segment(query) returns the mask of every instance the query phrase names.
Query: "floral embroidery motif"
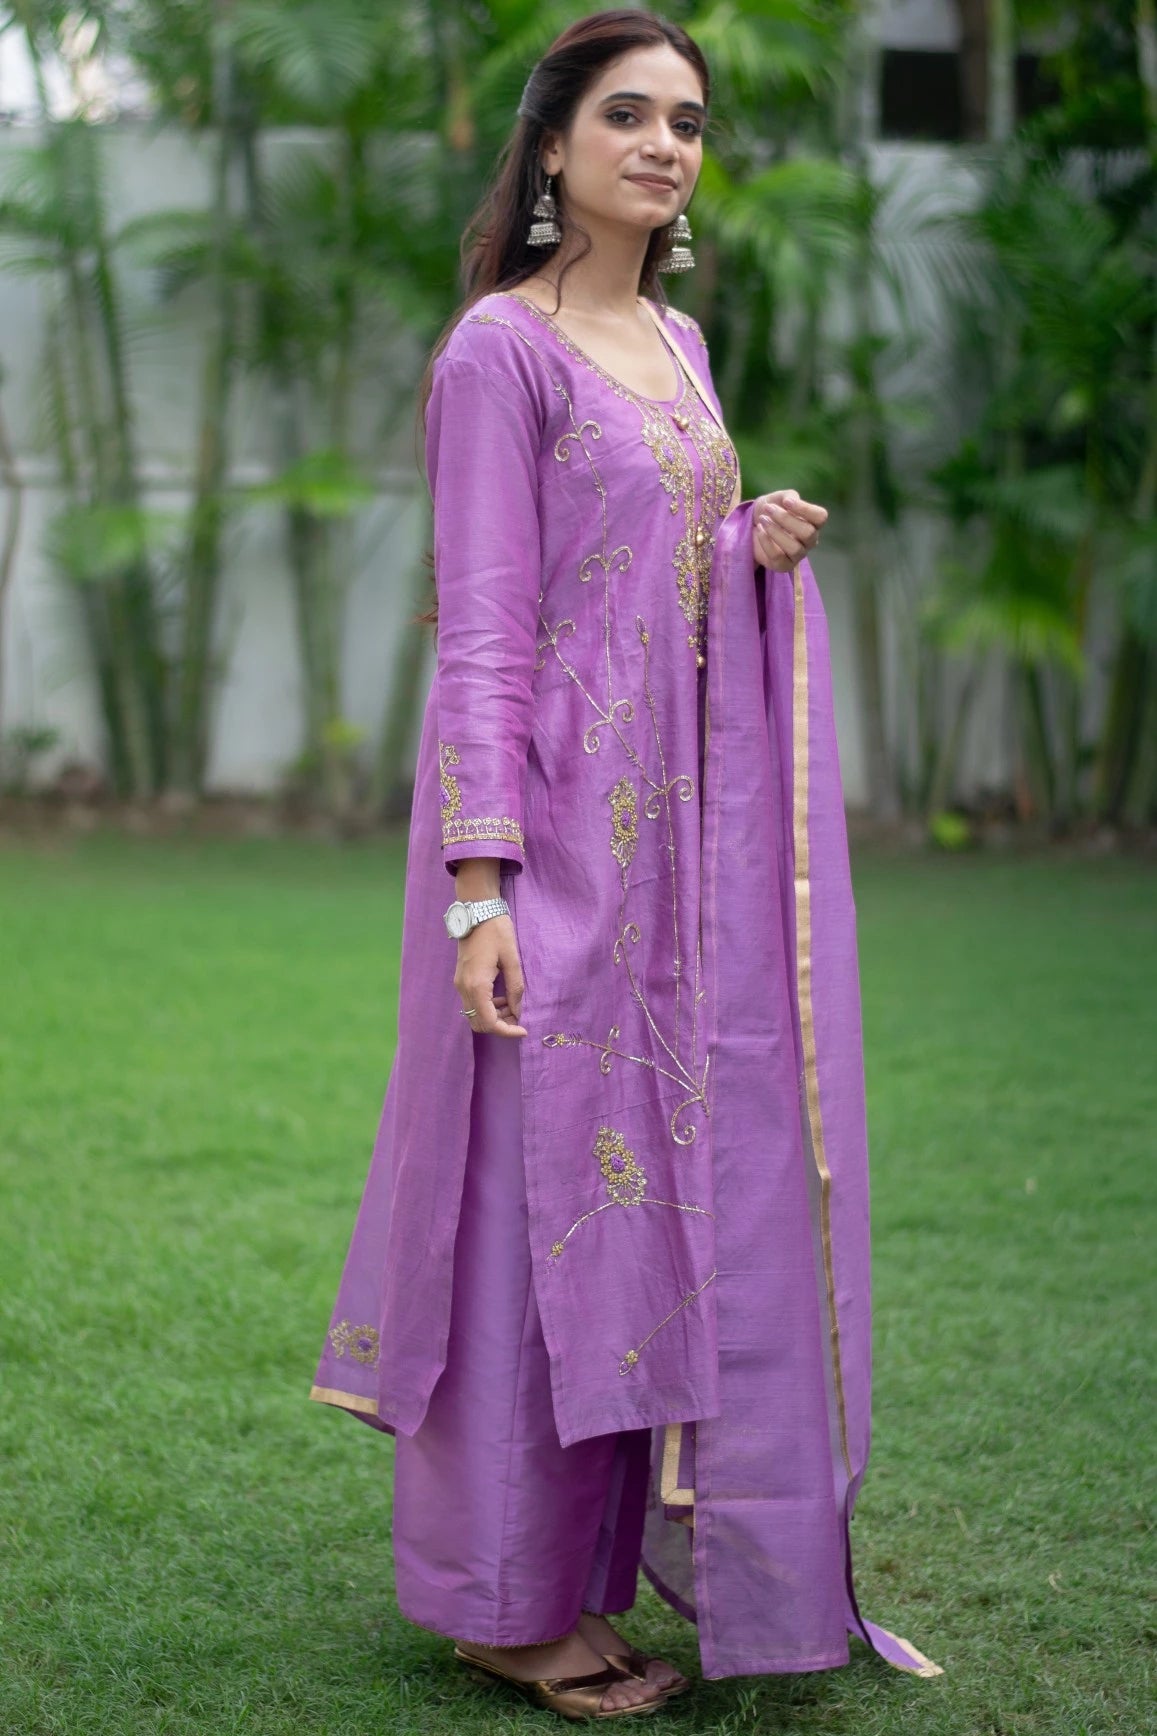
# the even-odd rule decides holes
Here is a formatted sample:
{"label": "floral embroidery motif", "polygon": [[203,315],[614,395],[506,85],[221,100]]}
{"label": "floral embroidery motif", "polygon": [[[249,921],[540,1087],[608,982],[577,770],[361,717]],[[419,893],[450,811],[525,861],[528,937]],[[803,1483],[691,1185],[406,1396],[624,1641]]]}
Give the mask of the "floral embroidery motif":
{"label": "floral embroidery motif", "polygon": [[336,1356],[340,1358],[347,1354],[354,1360],[370,1368],[377,1367],[379,1352],[379,1333],[377,1329],[368,1325],[353,1327],[349,1320],[343,1320],[328,1333]]}
{"label": "floral embroidery motif", "polygon": [[612,830],[611,851],[623,870],[630,866],[638,841],[638,830],[636,792],[629,779],[624,775],[619,780],[609,796],[612,813]]}
{"label": "floral embroidery motif", "polygon": [[622,1134],[604,1125],[597,1134],[594,1152],[606,1182],[611,1201],[622,1206],[634,1206],[642,1200],[647,1186],[646,1173],[636,1161]]}
{"label": "floral embroidery motif", "polygon": [[523,832],[518,820],[508,816],[461,817],[462,798],[458,781],[447,768],[461,763],[458,749],[452,744],[439,741],[439,773],[441,792],[443,848],[486,840],[511,842],[525,849]]}
{"label": "floral embroidery motif", "polygon": [[713,1213],[692,1203],[661,1200],[646,1197],[648,1178],[622,1133],[608,1126],[603,1126],[596,1137],[594,1153],[607,1186],[609,1200],[578,1217],[562,1238],[551,1244],[550,1259],[557,1261],[564,1252],[567,1241],[588,1221],[614,1207],[632,1208],[642,1205],[655,1206],[713,1218]]}

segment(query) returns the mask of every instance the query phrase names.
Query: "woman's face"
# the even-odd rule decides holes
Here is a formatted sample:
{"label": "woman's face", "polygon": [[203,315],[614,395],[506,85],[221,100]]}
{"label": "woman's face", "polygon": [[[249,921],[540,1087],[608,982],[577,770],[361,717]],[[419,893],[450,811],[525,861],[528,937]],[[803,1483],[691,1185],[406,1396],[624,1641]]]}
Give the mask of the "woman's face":
{"label": "woman's face", "polygon": [[646,231],[671,222],[688,205],[702,163],[703,91],[693,66],[669,45],[632,50],[607,65],[581,99],[568,132],[542,152],[545,172],[559,177],[562,207],[584,225],[623,225]]}

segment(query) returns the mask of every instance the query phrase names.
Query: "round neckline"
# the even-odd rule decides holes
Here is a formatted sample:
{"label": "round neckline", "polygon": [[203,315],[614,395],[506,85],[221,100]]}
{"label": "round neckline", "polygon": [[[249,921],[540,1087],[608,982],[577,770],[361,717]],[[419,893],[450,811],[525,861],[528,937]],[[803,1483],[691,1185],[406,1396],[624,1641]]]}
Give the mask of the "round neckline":
{"label": "round neckline", "polygon": [[[678,407],[686,394],[690,383],[681,363],[665,333],[659,332],[675,368],[679,384],[678,393],[667,399],[654,398],[637,390],[610,372],[592,356],[550,315],[529,298],[513,290],[491,292],[496,296],[512,299],[529,309],[548,325],[568,349],[575,353],[600,376],[632,397],[669,412]],[[645,298],[637,297],[640,304],[645,304]]]}

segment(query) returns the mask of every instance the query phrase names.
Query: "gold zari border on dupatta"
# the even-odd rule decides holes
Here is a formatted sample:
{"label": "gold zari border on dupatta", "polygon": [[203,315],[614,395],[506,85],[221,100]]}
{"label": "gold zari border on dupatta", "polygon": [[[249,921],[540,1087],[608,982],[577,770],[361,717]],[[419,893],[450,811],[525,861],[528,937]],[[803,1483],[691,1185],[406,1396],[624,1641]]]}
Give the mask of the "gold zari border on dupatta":
{"label": "gold zari border on dupatta", "polygon": [[313,1385],[309,1395],[310,1400],[337,1406],[349,1410],[376,1417],[378,1413],[376,1401],[372,1399],[334,1389]]}
{"label": "gold zari border on dupatta", "polygon": [[853,1478],[848,1441],[833,1260],[830,1199],[831,1175],[827,1162],[819,1087],[814,1013],[812,1001],[812,962],[808,815],[809,791],[809,679],[803,579],[798,564],[793,571],[793,819],[797,997],[801,1027],[807,1104],[812,1147],[820,1182],[820,1226],[826,1289],[833,1376],[840,1430],[841,1450],[849,1481]]}
{"label": "gold zari border on dupatta", "polygon": [[[671,1424],[665,1426],[660,1478],[660,1498],[665,1505],[695,1507],[695,1488],[679,1488],[678,1483],[683,1424]],[[696,391],[705,409],[726,435],[726,426],[714,407],[708,392],[684,354],[681,345],[672,341],[656,308],[644,298],[640,298],[650,314],[665,343]],[[734,510],[741,498],[742,490],[739,461],[736,451],[736,474],[733,494],[728,511]],[[705,731],[704,754],[705,760],[710,742],[709,689],[705,699]],[[693,1524],[693,1517],[689,1514],[682,1522]]]}
{"label": "gold zari border on dupatta", "polygon": [[[943,1668],[930,1659],[909,1641],[887,1629],[881,1627],[880,1631],[893,1641],[918,1662],[920,1667],[908,1672],[922,1678],[931,1678],[945,1673]],[[903,1665],[893,1665],[893,1667],[903,1670]],[[890,1663],[893,1660],[884,1660]]]}
{"label": "gold zari border on dupatta", "polygon": [[660,1479],[660,1498],[665,1505],[694,1505],[696,1491],[678,1487],[679,1463],[681,1452],[683,1423],[665,1425],[664,1442]]}

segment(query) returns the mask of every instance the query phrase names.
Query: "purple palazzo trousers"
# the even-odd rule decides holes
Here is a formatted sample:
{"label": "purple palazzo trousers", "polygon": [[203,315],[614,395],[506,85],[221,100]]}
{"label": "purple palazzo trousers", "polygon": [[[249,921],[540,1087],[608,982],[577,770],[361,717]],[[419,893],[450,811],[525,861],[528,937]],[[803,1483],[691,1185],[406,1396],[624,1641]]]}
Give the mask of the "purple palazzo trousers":
{"label": "purple palazzo trousers", "polygon": [[548,1641],[572,1632],[582,1609],[621,1613],[635,1601],[649,1473],[650,1429],[589,1437],[567,1448],[560,1445],[553,1411],[548,1360],[532,1279],[522,1139],[519,1040],[476,1035],[470,1138],[455,1255],[448,1359],[419,1430],[396,1438],[393,1550],[399,1608],[408,1619],[434,1631],[483,1645],[512,1646]]}

